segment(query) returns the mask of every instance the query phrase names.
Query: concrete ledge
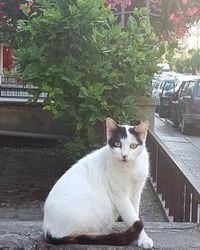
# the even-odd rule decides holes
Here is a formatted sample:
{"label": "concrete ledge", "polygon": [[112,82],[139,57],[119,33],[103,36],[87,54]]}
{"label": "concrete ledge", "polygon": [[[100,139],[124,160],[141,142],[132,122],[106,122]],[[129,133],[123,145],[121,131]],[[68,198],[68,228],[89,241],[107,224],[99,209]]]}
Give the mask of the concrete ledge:
{"label": "concrete ledge", "polygon": [[136,99],[136,104],[137,108],[138,118],[143,121],[145,120],[149,120],[150,124],[150,129],[153,130],[154,130],[155,120],[155,113],[156,105],[157,107],[160,103],[160,100],[155,98],[147,97],[143,97],[145,96]]}
{"label": "concrete ledge", "polygon": [[42,137],[40,138],[48,137],[51,135],[56,138],[63,137],[67,136],[67,131],[69,131],[69,127],[66,121],[57,120],[53,119],[53,114],[48,111],[42,109],[41,105],[38,104],[30,105],[23,103],[5,103],[7,104],[0,103],[0,118],[1,116],[0,125],[0,134],[5,135],[17,136]]}
{"label": "concrete ledge", "polygon": [[[53,246],[49,244],[45,243],[41,235],[41,230],[42,224],[40,221],[32,222],[26,222],[0,221],[0,249],[50,249],[48,250],[57,249],[71,249],[76,250],[80,249],[84,250],[88,249],[105,250],[103,249],[113,250],[118,249],[120,250],[125,249],[129,250],[130,249],[135,250],[140,248],[134,245],[126,247],[106,246],[71,245],[65,246]],[[150,222],[145,224],[146,230],[154,241],[154,249],[162,249],[171,250],[169,249],[177,250],[182,249],[180,250],[200,249],[200,230],[199,225],[190,223],[164,223]],[[116,223],[113,231],[124,230],[124,223]]]}

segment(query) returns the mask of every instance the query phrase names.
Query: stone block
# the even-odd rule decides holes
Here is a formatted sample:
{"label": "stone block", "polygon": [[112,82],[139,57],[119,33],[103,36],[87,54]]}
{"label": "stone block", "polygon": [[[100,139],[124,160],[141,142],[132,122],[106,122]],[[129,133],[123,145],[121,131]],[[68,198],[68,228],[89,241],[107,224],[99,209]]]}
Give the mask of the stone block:
{"label": "stone block", "polygon": [[[33,222],[29,221],[0,221],[0,249],[26,249],[30,250],[35,249],[62,250],[60,249],[75,250],[117,250],[133,250],[140,249],[134,244],[126,247],[114,246],[94,246],[82,245],[54,246],[49,244],[45,242],[42,236],[42,222],[38,221]],[[145,224],[146,230],[150,236],[154,241],[154,249],[171,250],[181,250],[200,249],[200,229],[198,224],[188,223],[170,223],[166,222],[162,223],[156,222],[149,222]],[[124,223],[116,223],[112,230],[117,231],[126,229]]]}

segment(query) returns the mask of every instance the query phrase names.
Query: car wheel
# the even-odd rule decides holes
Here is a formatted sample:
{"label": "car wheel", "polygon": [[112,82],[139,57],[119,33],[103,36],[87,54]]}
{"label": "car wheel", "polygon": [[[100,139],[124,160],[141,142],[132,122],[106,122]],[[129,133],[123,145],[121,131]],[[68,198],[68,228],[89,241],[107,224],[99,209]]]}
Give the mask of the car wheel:
{"label": "car wheel", "polygon": [[177,119],[177,109],[176,105],[173,105],[173,102],[170,109],[170,119],[173,123],[173,127],[175,128],[179,128],[180,124]]}
{"label": "car wheel", "polygon": [[185,123],[184,119],[182,117],[181,126],[181,132],[184,134],[190,134],[191,130],[191,126],[189,124]]}

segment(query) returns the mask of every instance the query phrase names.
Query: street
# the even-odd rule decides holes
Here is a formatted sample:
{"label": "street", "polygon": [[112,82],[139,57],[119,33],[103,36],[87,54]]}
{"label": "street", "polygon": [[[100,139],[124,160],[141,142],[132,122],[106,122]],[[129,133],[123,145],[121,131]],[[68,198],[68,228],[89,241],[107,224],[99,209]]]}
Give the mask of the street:
{"label": "street", "polygon": [[185,136],[186,139],[192,143],[190,144],[192,144],[197,148],[200,150],[200,135],[194,135],[192,136]]}
{"label": "street", "polygon": [[[165,133],[170,134],[170,136],[174,137],[178,137],[183,138],[187,141],[189,142],[200,151],[200,130],[192,131],[192,135],[185,135],[181,133],[180,129],[177,129],[172,127],[172,123],[169,119],[165,118],[160,118],[158,114],[156,114],[155,122],[155,126],[156,132],[161,133]],[[159,126],[162,126],[162,129],[159,128]]]}
{"label": "street", "polygon": [[183,173],[197,190],[199,190],[200,176],[200,135],[195,131],[194,135],[184,135],[178,130],[172,127],[172,125],[170,121],[166,119],[160,119],[156,113],[155,122],[155,127],[154,132],[161,140],[164,144],[170,151],[173,156],[176,160],[182,173]]}

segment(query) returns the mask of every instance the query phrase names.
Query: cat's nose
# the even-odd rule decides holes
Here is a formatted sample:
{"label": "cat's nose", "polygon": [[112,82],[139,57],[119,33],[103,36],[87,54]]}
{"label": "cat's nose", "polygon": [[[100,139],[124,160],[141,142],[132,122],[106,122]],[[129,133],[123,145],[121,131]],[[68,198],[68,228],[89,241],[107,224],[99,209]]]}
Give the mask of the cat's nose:
{"label": "cat's nose", "polygon": [[126,160],[128,157],[128,155],[122,155],[123,160]]}

